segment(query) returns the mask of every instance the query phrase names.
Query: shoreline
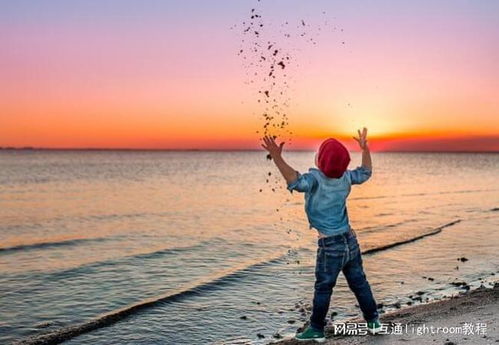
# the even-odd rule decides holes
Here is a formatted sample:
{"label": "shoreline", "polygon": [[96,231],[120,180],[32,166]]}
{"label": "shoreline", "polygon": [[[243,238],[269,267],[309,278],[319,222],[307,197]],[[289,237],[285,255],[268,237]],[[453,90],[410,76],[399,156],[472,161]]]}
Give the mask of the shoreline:
{"label": "shoreline", "polygon": [[[326,344],[349,345],[378,344],[389,345],[402,343],[419,345],[440,344],[450,345],[465,344],[484,344],[499,343],[499,300],[499,282],[491,288],[481,287],[471,291],[467,291],[450,298],[409,307],[381,315],[380,320],[383,325],[387,325],[387,334],[369,335],[334,335],[333,327],[326,327]],[[279,341],[274,341],[269,344],[290,345],[304,344],[316,342],[300,342],[294,339],[287,338]],[[346,322],[364,322],[357,318]],[[397,323],[402,325],[402,329],[394,327]],[[418,331],[424,334],[417,335]]]}

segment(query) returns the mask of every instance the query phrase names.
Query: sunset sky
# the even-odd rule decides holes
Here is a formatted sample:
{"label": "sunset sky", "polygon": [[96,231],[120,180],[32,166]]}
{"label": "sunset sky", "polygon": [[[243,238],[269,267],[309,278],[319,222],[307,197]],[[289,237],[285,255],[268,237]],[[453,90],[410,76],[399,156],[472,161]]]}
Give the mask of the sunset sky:
{"label": "sunset sky", "polygon": [[0,146],[29,146],[53,148],[95,148],[242,149],[259,147],[257,130],[262,126],[254,89],[245,83],[248,77],[238,52],[242,46],[242,22],[248,20],[251,9],[257,7],[266,23],[267,34],[276,35],[280,22],[299,23],[302,19],[317,28],[327,20],[329,27],[322,26],[313,46],[291,37],[287,44],[293,48],[298,67],[289,70],[291,102],[288,113],[294,148],[313,148],[319,140],[331,136],[350,138],[358,127],[370,128],[372,147],[379,150],[418,150],[499,151],[499,1],[427,0],[414,1],[384,0],[375,1],[287,0],[163,0],[105,0],[39,1],[15,0],[0,3]]}

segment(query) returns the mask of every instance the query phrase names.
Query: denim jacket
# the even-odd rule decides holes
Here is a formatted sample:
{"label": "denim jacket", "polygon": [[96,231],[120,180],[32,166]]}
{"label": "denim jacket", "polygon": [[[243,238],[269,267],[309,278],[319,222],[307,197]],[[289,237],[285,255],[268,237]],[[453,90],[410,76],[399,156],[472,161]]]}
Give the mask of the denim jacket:
{"label": "denim jacket", "polygon": [[289,183],[287,189],[291,191],[305,192],[305,209],[310,226],[310,228],[315,228],[323,234],[329,236],[341,234],[350,230],[349,220],[346,205],[346,199],[350,192],[352,184],[361,184],[370,178],[372,171],[363,167],[358,167],[353,170],[348,170],[339,178],[329,178],[323,174],[320,170],[313,168],[309,169],[308,173],[302,174],[298,173],[298,177],[296,181]]}

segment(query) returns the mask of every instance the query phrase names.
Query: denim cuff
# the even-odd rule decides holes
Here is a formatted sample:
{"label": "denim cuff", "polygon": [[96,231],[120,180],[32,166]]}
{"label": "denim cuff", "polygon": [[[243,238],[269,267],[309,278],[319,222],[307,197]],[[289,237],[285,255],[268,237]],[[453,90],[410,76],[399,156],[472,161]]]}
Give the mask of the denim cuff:
{"label": "denim cuff", "polygon": [[299,182],[301,175],[298,171],[296,171],[297,175],[297,177],[295,181],[290,183],[288,183],[287,188],[292,194],[293,191],[297,186]]}
{"label": "denim cuff", "polygon": [[357,169],[362,170],[364,172],[368,173],[370,176],[372,173],[372,169],[369,169],[363,166],[358,166]]}

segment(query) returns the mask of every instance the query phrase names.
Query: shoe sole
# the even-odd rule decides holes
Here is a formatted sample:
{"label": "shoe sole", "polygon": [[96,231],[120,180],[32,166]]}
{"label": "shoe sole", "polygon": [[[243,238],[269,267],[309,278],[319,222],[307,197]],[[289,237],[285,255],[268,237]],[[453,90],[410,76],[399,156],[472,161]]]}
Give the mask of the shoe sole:
{"label": "shoe sole", "polygon": [[373,335],[379,334],[380,330],[381,332],[381,327],[379,328],[374,329],[368,328],[369,333]]}
{"label": "shoe sole", "polygon": [[309,341],[314,341],[320,343],[322,343],[326,341],[326,338],[318,338],[306,339],[302,339],[296,338],[294,339],[300,342]]}

